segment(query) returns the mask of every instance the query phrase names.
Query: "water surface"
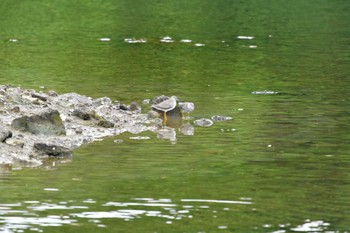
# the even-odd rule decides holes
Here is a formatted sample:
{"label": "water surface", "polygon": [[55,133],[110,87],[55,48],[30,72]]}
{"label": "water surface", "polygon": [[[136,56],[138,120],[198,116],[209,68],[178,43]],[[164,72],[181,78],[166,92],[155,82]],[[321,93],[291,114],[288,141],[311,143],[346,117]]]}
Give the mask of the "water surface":
{"label": "water surface", "polygon": [[[85,146],[75,151],[73,161],[48,161],[43,167],[33,169],[2,166],[0,171],[0,231],[5,232],[338,232],[349,232],[350,177],[349,140],[349,81],[350,3],[340,0],[328,2],[319,0],[271,1],[126,1],[11,1],[5,0],[0,3],[0,82],[46,91],[52,89],[60,93],[73,92],[94,97],[107,96],[125,103],[152,98],[157,95],[176,95],[182,100],[195,102],[196,108],[189,123],[193,126],[193,120],[214,115],[232,116],[234,120],[216,123],[210,127],[194,127],[194,136],[184,135],[176,129],[176,141],[160,140],[152,131],[136,135],[127,133]],[[124,39],[141,40],[146,43],[129,43]],[[150,106],[142,105],[144,113]],[[166,37],[170,37],[167,42],[161,42]]]}

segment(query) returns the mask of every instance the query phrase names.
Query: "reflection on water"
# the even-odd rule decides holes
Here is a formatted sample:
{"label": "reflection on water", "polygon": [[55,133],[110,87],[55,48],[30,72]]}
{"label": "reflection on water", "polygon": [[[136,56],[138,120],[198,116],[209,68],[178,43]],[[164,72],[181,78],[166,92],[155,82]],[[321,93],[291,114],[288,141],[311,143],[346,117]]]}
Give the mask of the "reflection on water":
{"label": "reflection on water", "polygon": [[[180,39],[177,41],[172,38],[172,37],[168,36],[164,36],[159,39],[159,42],[164,43],[183,43],[191,45],[191,44],[196,47],[202,47],[206,46],[206,44],[201,42],[195,42],[194,43],[192,39]],[[217,45],[221,45],[227,47],[231,45],[233,45],[235,40],[252,40],[256,38],[253,36],[238,36],[235,38],[231,38],[231,40],[219,40],[222,42],[217,43]],[[135,39],[135,37],[131,37],[133,38],[126,38],[125,37],[124,42],[129,44],[150,43],[156,44],[158,41],[155,39],[145,39],[143,38],[139,39]],[[99,40],[103,42],[111,41],[110,40],[110,38],[100,38]],[[256,48],[257,48],[257,45],[253,45],[245,46],[245,45],[241,47]],[[271,35],[267,35],[263,37],[271,38],[273,36]],[[207,40],[205,39],[203,38],[203,40]]]}
{"label": "reflection on water", "polygon": [[[33,231],[43,232],[43,228],[39,227],[70,225],[79,223],[83,219],[89,219],[90,223],[96,224],[96,227],[108,227],[108,225],[103,224],[102,219],[120,219],[127,221],[139,219],[147,217],[152,217],[165,219],[165,224],[171,224],[175,221],[180,221],[183,219],[191,219],[196,217],[198,211],[211,208],[210,204],[222,204],[222,206],[215,206],[212,212],[217,214],[220,211],[227,211],[235,205],[244,204],[252,204],[252,202],[245,201],[215,200],[183,199],[176,203],[170,199],[134,198],[129,202],[119,202],[111,201],[100,204],[96,201],[92,199],[88,199],[84,200],[80,203],[71,200],[66,202],[53,203],[49,202],[31,201],[26,201],[22,203],[6,204],[0,204],[0,222],[3,226],[0,229],[1,232],[20,232],[26,229]],[[65,215],[59,214],[54,211],[61,211],[64,210]],[[39,212],[49,212],[49,215],[44,216]],[[96,204],[99,205],[98,210],[94,211]],[[196,203],[205,203],[206,205],[201,204],[199,205]]]}
{"label": "reflection on water", "polygon": [[168,140],[172,143],[176,143],[176,132],[174,128],[168,127],[162,127],[161,129],[157,130],[157,138],[160,139],[164,139]]}
{"label": "reflection on water", "polygon": [[[175,202],[173,200],[165,198],[160,199],[146,198],[132,198],[129,202],[109,201],[104,203],[100,203],[93,199],[86,199],[80,202],[81,203],[71,200],[57,203],[36,201],[24,201],[23,203],[5,204],[0,204],[0,232],[23,232],[23,230],[28,230],[36,232],[44,232],[46,227],[57,227],[65,225],[79,225],[84,223],[83,219],[88,219],[88,223],[94,225],[99,228],[109,228],[109,224],[103,220],[114,219],[119,219],[124,221],[136,221],[145,218],[155,218],[164,219],[164,224],[173,224],[186,219],[192,221],[202,215],[202,212],[212,212],[212,218],[219,218],[221,214],[235,209],[237,205],[246,205],[245,211],[255,212],[254,204],[251,198],[241,198],[238,200],[219,200],[191,199],[185,198]],[[308,220],[298,225],[294,225],[290,223],[281,223],[276,226],[267,223],[260,226],[254,226],[255,230],[264,229],[268,232],[280,233],[287,232],[338,232],[328,230],[330,223],[320,220]],[[217,225],[217,229],[234,229],[234,225],[227,221],[225,225]]]}
{"label": "reflection on water", "polygon": [[[72,161],[47,161],[44,169],[16,170],[10,167],[0,167],[0,232],[49,231],[57,226],[53,231],[92,232],[96,230],[114,232],[254,232],[262,233],[315,232],[349,232],[349,142],[349,26],[350,18],[348,1],[281,0],[277,1],[178,0],[160,1],[99,0],[91,1],[24,1],[2,0],[0,27],[0,82],[31,88],[45,86],[42,91],[53,89],[60,93],[75,92],[94,97],[107,96],[125,103],[143,99],[143,105],[149,105],[151,97],[161,94],[181,96],[196,103],[196,110],[187,122],[178,122],[153,132],[144,132],[139,135],[128,133],[83,147],[76,151]],[[218,122],[211,118],[214,114],[232,116],[234,121]],[[198,127],[193,121],[204,118],[209,119],[210,127]]]}

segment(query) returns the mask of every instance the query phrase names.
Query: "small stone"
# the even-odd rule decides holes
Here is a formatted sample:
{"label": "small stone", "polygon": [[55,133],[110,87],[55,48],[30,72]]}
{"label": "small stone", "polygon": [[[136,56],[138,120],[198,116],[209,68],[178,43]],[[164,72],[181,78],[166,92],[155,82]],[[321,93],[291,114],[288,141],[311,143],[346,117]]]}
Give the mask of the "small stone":
{"label": "small stone", "polygon": [[32,93],[31,96],[34,98],[36,98],[45,102],[47,101],[47,98],[44,96],[36,93]]}
{"label": "small stone", "polygon": [[112,103],[111,99],[107,97],[101,97],[103,98],[99,98],[93,101],[93,106],[97,107],[103,105],[111,105]]}
{"label": "small stone", "polygon": [[82,134],[83,132],[84,131],[80,128],[76,128],[78,129],[75,129],[75,133],[78,134]]}
{"label": "small stone", "polygon": [[129,110],[132,111],[141,111],[141,106],[135,101],[131,103],[129,107]]}
{"label": "small stone", "polygon": [[56,92],[53,90],[49,90],[48,93],[49,96],[54,97],[58,96],[57,92]]}
{"label": "small stone", "polygon": [[151,110],[148,112],[147,118],[150,119],[155,119],[159,117],[160,115],[157,111]]}
{"label": "small stone", "polygon": [[212,125],[213,125],[213,121],[209,119],[205,118],[201,118],[201,119],[196,120],[195,119],[194,124],[198,126],[208,127]]}
{"label": "small stone", "polygon": [[20,112],[20,107],[18,106],[16,106],[12,108],[11,111],[16,113]]}
{"label": "small stone", "polygon": [[16,138],[8,138],[5,142],[6,144],[18,147],[23,148],[24,144],[24,142],[23,141]]}
{"label": "small stone", "polygon": [[73,116],[75,116],[83,120],[90,120],[92,118],[91,113],[87,112],[87,109],[79,108],[75,109],[73,111]]}
{"label": "small stone", "polygon": [[128,107],[124,104],[120,104],[119,107],[121,110],[127,111],[128,109]]}
{"label": "small stone", "polygon": [[98,126],[100,126],[106,128],[113,128],[114,127],[114,123],[111,122],[106,120],[101,120],[98,122]]}

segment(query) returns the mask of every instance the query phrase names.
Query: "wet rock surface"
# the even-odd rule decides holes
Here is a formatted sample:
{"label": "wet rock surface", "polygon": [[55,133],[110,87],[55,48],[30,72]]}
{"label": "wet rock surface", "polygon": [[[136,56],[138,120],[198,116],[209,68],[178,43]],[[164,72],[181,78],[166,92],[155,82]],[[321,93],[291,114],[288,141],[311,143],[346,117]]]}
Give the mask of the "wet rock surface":
{"label": "wet rock surface", "polygon": [[74,93],[68,93],[60,95],[53,91],[43,92],[39,92],[9,85],[0,85],[0,163],[5,164],[20,164],[20,166],[36,166],[41,165],[45,157],[53,156],[64,157],[71,156],[73,150],[84,144],[91,142],[104,137],[116,135],[126,132],[130,132],[135,134],[149,130],[154,131],[160,127],[158,118],[148,118],[147,114],[141,114],[141,106],[135,102],[125,109],[121,108],[119,103],[114,103],[110,98],[106,97],[95,99]]}
{"label": "wet rock surface", "polygon": [[[153,131],[159,140],[168,140],[174,145],[177,141],[177,131],[187,136],[195,135],[195,129],[190,122],[184,122],[185,118],[190,121],[191,117],[184,118],[182,112],[188,113],[194,110],[194,104],[189,102],[193,107],[188,111],[179,105],[172,110],[167,112],[167,120],[166,125],[162,120],[165,114],[158,110],[152,109],[152,105],[164,101],[170,97],[162,95],[139,103],[134,101],[128,105],[114,101],[107,97],[95,99],[75,93],[58,94],[51,90],[47,92],[25,89],[8,85],[0,85],[0,164],[8,164],[20,166],[39,166],[45,164],[46,159],[52,157],[69,160],[72,155],[72,151],[82,145],[98,140],[105,137],[118,135],[124,132],[129,132],[133,134],[138,134],[145,131]],[[208,127],[217,122],[231,120],[233,117],[215,115],[211,119],[203,118],[192,121],[195,126]],[[130,138],[141,140],[146,136],[137,136]]]}
{"label": "wet rock surface", "polygon": [[45,155],[54,156],[71,156],[72,154],[71,150],[68,148],[62,146],[58,146],[50,144],[42,143],[34,143],[34,148],[38,151],[39,155],[47,156]]}
{"label": "wet rock surface", "polygon": [[11,124],[12,128],[23,131],[27,131],[33,134],[42,135],[65,135],[66,133],[64,125],[60,116],[60,114],[57,110],[47,109],[40,113],[30,116],[24,116],[14,119]]}
{"label": "wet rock surface", "polygon": [[0,142],[4,142],[9,138],[12,136],[12,132],[1,127],[0,128]]}

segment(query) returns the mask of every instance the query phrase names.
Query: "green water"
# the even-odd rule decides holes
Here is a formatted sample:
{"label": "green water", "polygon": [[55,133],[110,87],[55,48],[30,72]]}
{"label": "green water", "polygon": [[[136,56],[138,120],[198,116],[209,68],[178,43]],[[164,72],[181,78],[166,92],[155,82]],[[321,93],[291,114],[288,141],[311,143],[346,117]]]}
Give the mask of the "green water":
{"label": "green water", "polygon": [[[2,166],[0,176],[0,232],[336,232],[350,232],[350,133],[349,100],[348,89],[350,82],[350,3],[345,0],[324,1],[320,0],[216,1],[108,0],[41,1],[35,0],[1,0],[0,7],[0,83],[7,83],[45,91],[53,89],[60,93],[73,92],[94,97],[107,96],[125,103],[151,98],[159,94],[173,95],[196,104],[196,110],[191,114],[192,120],[219,114],[233,117],[233,121],[219,122],[208,128],[195,127],[194,136],[186,136],[177,131],[177,143],[158,139],[154,133],[146,132],[139,135],[125,134],[82,147],[74,153],[72,161],[48,161],[44,167],[19,169]],[[125,43],[125,38],[146,39],[146,43]],[[169,35],[175,42],[165,44],[159,40]],[[135,136],[149,136],[150,140],[131,140]],[[251,93],[265,90],[275,92],[267,95]],[[181,39],[191,39],[192,43],[182,43]],[[122,139],[123,143],[115,143],[114,139]]]}

